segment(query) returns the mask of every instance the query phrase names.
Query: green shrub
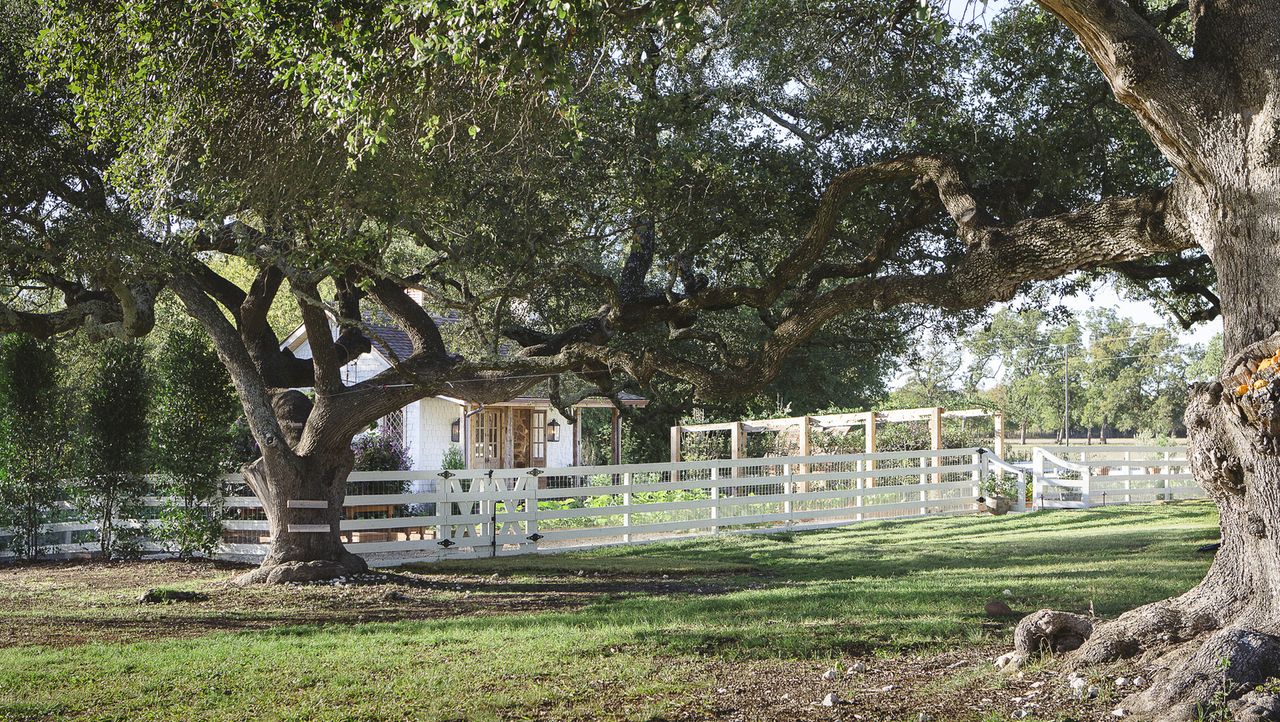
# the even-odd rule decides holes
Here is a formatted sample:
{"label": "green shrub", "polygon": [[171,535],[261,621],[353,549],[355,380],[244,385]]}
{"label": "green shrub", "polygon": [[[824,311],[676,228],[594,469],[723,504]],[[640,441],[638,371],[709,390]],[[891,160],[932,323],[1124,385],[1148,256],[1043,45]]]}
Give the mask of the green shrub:
{"label": "green shrub", "polygon": [[0,541],[19,556],[31,558],[38,556],[42,544],[40,526],[55,520],[55,507],[65,493],[62,479],[66,470],[68,431],[65,397],[57,382],[58,358],[52,345],[22,334],[9,334],[0,341],[0,527],[16,532]]}
{"label": "green shrub", "polygon": [[154,364],[156,391],[152,410],[151,443],[153,465],[158,477],[158,489],[167,499],[154,530],[155,539],[167,543],[180,558],[188,558],[199,552],[212,553],[222,538],[221,477],[232,448],[234,424],[239,410],[228,375],[205,337],[194,329],[177,329],[168,333],[157,351]]}

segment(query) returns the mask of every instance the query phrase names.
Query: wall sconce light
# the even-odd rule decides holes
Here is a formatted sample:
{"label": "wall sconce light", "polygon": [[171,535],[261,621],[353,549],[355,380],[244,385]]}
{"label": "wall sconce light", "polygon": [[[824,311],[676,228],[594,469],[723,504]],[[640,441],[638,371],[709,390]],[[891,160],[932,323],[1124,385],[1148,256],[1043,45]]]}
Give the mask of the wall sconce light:
{"label": "wall sconce light", "polygon": [[559,440],[560,426],[558,422],[553,419],[546,425],[546,438],[548,442],[556,442]]}
{"label": "wall sconce light", "polygon": [[461,423],[459,419],[452,420],[450,434],[451,442],[459,442],[460,440]]}

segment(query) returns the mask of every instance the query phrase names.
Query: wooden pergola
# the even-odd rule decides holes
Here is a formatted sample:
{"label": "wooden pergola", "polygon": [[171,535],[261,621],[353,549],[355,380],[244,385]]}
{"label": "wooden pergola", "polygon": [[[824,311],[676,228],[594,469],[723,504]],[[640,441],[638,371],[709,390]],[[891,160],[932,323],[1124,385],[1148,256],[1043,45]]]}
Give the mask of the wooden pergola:
{"label": "wooden pergola", "polygon": [[671,426],[671,461],[676,462],[682,461],[682,440],[686,433],[726,431],[730,434],[730,459],[744,458],[747,433],[766,431],[781,432],[797,430],[799,441],[798,455],[804,457],[811,456],[813,430],[826,431],[850,430],[859,426],[865,430],[865,453],[877,452],[877,425],[881,423],[895,423],[917,421],[929,421],[932,451],[942,449],[943,420],[949,418],[972,418],[991,417],[994,423],[993,452],[1003,459],[1005,449],[1003,413],[979,409],[949,410],[939,407],[922,408],[850,413],[810,415],[778,419],[761,419],[690,425]]}

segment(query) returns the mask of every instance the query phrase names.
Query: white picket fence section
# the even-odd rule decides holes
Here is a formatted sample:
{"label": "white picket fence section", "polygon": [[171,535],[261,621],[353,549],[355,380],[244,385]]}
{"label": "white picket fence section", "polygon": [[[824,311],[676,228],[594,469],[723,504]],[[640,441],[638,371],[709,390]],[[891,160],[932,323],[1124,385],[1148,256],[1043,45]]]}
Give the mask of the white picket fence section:
{"label": "white picket fence section", "polygon": [[1035,448],[1030,466],[1034,478],[1033,501],[1036,508],[1085,508],[1113,504],[1194,498],[1204,498],[1204,491],[1193,479],[1185,446],[1118,446],[1068,447],[1056,446]]}
{"label": "white picket fence section", "polygon": [[[973,511],[983,478],[993,474],[1025,476],[1028,472],[1005,465],[981,448],[962,449],[540,469],[474,470],[448,472],[370,472],[351,474],[353,492],[344,500],[350,517],[373,513],[378,518],[350,518],[340,524],[350,550],[379,565],[462,556],[494,556],[663,540],[706,533],[813,529],[860,521]],[[261,519],[227,521],[228,530],[244,535],[265,534],[268,525]],[[253,558],[265,552],[265,544],[244,541],[226,544],[225,554]],[[359,492],[361,484],[403,484],[403,492],[371,494]],[[260,507],[256,497],[228,497],[227,507],[248,511]]]}
{"label": "white picket fence section", "polygon": [[[341,530],[348,548],[378,567],[455,557],[498,556],[655,541],[726,532],[760,533],[823,528],[867,521],[973,512],[984,489],[993,484],[1013,495],[1013,511],[1026,511],[1029,499],[1012,491],[1033,487],[1030,502],[1040,508],[1065,508],[1204,496],[1188,474],[1184,447],[1126,447],[1086,449],[1035,448],[1031,462],[1010,465],[986,449],[975,448],[562,468],[447,471],[362,472],[350,475]],[[219,557],[255,561],[267,552],[268,526],[259,501],[250,495],[224,497],[228,517]],[[96,552],[96,524],[64,521],[44,527],[45,535],[58,539],[44,550],[50,557]],[[227,476],[228,486],[245,488],[239,476]],[[163,505],[162,498],[147,498],[147,506]],[[162,546],[146,544],[147,551],[163,552]]]}

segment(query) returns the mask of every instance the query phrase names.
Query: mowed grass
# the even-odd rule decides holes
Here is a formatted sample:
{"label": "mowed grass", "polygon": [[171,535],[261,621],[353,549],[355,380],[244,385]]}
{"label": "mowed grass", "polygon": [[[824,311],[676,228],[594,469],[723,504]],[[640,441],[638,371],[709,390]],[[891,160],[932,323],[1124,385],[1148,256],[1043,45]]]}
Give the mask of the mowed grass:
{"label": "mowed grass", "polygon": [[[431,573],[464,576],[502,574],[496,589],[546,586],[627,577],[653,582],[650,591],[610,593],[575,611],[466,617],[467,597],[445,591],[463,616],[427,621],[299,626],[122,644],[93,643],[56,649],[29,647],[0,648],[0,719],[210,720],[663,719],[693,708],[708,686],[707,665],[770,659],[834,661],[1008,642],[1011,621],[994,623],[982,612],[985,601],[1002,597],[1020,614],[1048,607],[1110,615],[1185,591],[1201,578],[1211,558],[1194,548],[1217,538],[1216,515],[1208,502],[1188,502],[994,518],[973,516],[865,524],[841,529],[784,535],[730,535],[703,540],[433,565]],[[49,609],[50,624],[58,624],[58,610]]]}

